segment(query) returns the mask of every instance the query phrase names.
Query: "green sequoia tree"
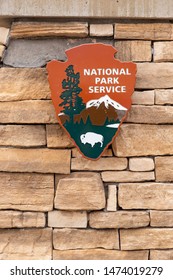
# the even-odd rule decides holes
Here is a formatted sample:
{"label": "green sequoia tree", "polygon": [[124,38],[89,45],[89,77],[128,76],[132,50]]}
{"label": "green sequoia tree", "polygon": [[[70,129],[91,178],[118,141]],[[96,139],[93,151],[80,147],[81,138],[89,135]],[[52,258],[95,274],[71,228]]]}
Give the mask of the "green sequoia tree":
{"label": "green sequoia tree", "polygon": [[63,109],[62,112],[68,115],[72,118],[72,116],[75,114],[79,114],[85,107],[85,103],[84,105],[83,100],[79,95],[82,90],[79,86],[80,78],[80,72],[74,73],[73,65],[69,65],[65,70],[67,78],[62,81],[62,88],[65,90],[61,93],[60,98],[64,101],[59,105],[64,108]]}

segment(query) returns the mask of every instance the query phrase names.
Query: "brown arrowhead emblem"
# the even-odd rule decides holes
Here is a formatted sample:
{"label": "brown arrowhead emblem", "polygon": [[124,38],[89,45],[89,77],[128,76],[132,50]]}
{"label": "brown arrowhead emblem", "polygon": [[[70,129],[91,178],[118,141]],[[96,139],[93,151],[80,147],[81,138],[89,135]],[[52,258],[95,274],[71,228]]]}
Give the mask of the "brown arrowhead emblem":
{"label": "brown arrowhead emblem", "polygon": [[99,44],[89,44],[83,45],[67,50],[66,53],[68,60],[64,62],[54,60],[48,63],[47,67],[52,99],[56,112],[58,120],[60,124],[71,138],[84,157],[94,160],[98,159],[117,135],[120,126],[126,117],[131,105],[131,96],[134,90],[136,69],[136,64],[129,62],[121,62],[113,57],[117,51],[110,45]]}

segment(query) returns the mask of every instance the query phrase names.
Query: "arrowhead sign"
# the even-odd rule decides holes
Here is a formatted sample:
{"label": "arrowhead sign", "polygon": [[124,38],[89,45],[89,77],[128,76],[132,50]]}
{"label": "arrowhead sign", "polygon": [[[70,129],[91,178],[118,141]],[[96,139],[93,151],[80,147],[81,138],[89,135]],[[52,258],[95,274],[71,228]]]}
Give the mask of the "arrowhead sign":
{"label": "arrowhead sign", "polygon": [[126,117],[131,105],[131,96],[134,90],[136,69],[136,64],[129,62],[121,62],[114,57],[116,50],[112,45],[96,44],[88,44],[75,47],[66,51],[68,60],[64,62],[54,60],[48,63],[47,67],[52,100],[54,105],[58,121],[68,134],[84,157],[94,160],[98,159],[104,151],[112,142],[117,135],[120,127]]}

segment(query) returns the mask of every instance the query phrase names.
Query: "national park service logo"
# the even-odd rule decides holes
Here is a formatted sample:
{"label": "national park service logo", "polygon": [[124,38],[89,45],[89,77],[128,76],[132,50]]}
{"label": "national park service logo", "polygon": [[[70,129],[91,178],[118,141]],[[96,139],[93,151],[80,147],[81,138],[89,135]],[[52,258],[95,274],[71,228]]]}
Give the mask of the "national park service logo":
{"label": "national park service logo", "polygon": [[120,126],[126,117],[131,105],[131,96],[134,90],[136,69],[136,64],[129,62],[121,62],[114,57],[116,50],[112,45],[96,44],[88,44],[75,47],[66,51],[68,60],[64,62],[54,60],[48,63],[47,67],[52,99],[57,115],[58,121],[78,148],[84,157],[94,160],[98,159],[117,135]]}

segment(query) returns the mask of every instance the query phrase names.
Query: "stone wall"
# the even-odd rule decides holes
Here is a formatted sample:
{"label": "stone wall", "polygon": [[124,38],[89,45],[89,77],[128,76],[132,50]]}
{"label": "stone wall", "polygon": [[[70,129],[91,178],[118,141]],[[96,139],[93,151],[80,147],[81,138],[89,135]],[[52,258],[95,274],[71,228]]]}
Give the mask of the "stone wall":
{"label": "stone wall", "polygon": [[[173,105],[173,24],[169,22],[130,22],[120,21],[116,23],[112,20],[107,23],[90,22],[26,21],[11,20],[12,22],[0,21],[0,124],[0,255],[0,259],[160,259],[173,259]],[[50,59],[65,60],[65,49],[88,42],[101,42],[114,45],[118,51],[117,58],[126,61],[131,60],[137,63],[137,75],[136,88],[132,100],[133,105],[126,121],[121,127],[119,135],[113,144],[97,162],[83,159],[57,122],[52,104],[45,66]]]}

